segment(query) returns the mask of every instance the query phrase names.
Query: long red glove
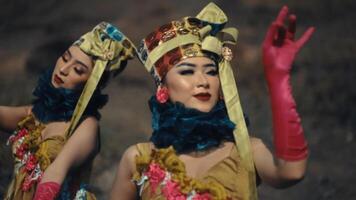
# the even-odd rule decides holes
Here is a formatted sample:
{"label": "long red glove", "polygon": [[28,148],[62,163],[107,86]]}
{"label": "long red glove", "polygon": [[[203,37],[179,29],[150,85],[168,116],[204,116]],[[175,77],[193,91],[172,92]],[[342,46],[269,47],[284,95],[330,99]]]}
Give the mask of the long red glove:
{"label": "long red glove", "polygon": [[284,25],[284,21],[288,14],[288,9],[285,5],[281,10],[277,18],[269,28],[263,44],[263,60],[264,68],[269,90],[272,107],[274,136],[275,153],[278,158],[290,161],[295,161],[304,159],[307,157],[308,153],[307,143],[304,137],[303,129],[301,125],[300,118],[296,110],[296,105],[292,93],[290,83],[290,71],[296,55],[302,46],[309,40],[315,29],[312,27],[307,30],[300,39],[295,41],[294,39],[296,27],[296,15],[289,15],[289,23],[288,30]]}
{"label": "long red glove", "polygon": [[38,185],[36,191],[34,198],[34,200],[54,200],[57,196],[59,192],[60,188],[60,186],[58,183],[54,182],[46,182]]}

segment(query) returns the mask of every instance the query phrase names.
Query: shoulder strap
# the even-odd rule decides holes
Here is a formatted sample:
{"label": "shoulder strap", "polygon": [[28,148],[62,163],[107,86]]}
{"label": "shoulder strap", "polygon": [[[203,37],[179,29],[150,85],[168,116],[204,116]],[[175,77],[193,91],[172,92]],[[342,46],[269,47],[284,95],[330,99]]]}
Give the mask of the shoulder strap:
{"label": "shoulder strap", "polygon": [[137,146],[136,147],[138,151],[140,156],[150,156],[152,149],[151,144],[149,143],[139,143],[135,145]]}

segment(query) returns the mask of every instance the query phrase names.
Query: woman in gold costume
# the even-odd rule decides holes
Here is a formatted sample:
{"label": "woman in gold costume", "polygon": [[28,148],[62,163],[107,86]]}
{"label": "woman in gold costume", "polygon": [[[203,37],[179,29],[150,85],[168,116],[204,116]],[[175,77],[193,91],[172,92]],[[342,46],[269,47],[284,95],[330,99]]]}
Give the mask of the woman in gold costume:
{"label": "woman in gold costume", "polygon": [[100,115],[98,110],[106,104],[108,96],[101,93],[113,72],[120,72],[126,64],[127,60],[133,58],[133,44],[119,30],[110,24],[103,22],[84,35],[64,52],[58,59],[54,68],[47,71],[40,79],[33,93],[35,97],[32,105],[16,107],[0,106],[0,128],[7,132],[14,132],[8,139],[8,144],[12,146],[12,150],[15,162],[13,178],[5,197],[6,200],[15,200],[90,199],[95,199],[94,195],[88,191],[88,181],[93,159],[99,151],[99,123]]}
{"label": "woman in gold costume", "polygon": [[152,114],[152,124],[153,132],[149,143],[141,143],[129,147],[123,156],[117,170],[117,174],[111,194],[111,200],[153,199],[184,200],[196,200],[257,199],[256,182],[263,181],[275,187],[281,188],[291,186],[303,178],[306,166],[308,149],[290,87],[289,79],[291,66],[298,51],[312,35],[314,28],[309,28],[299,40],[294,39],[296,19],[295,15],[288,15],[289,27],[284,28],[284,21],[288,14],[288,8],[284,7],[269,29],[263,44],[263,62],[271,100],[273,117],[275,153],[271,152],[260,139],[248,136],[244,117],[239,100],[238,92],[230,64],[232,53],[228,46],[236,44],[237,32],[236,28],[225,28],[227,18],[224,12],[211,2],[195,17],[186,17],[180,20],[173,21],[159,27],[146,37],[138,49],[139,58],[153,76],[157,86],[157,94],[150,99],[149,103]]}

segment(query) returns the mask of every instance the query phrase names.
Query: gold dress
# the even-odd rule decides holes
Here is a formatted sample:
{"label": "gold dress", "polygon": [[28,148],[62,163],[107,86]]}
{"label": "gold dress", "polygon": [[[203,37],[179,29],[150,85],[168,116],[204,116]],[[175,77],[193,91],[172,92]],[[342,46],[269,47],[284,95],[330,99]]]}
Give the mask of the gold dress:
{"label": "gold dress", "polygon": [[133,179],[138,187],[139,196],[143,200],[181,200],[185,199],[198,200],[207,200],[211,199],[218,200],[234,199],[232,200],[246,199],[248,188],[247,182],[248,178],[247,170],[240,165],[240,157],[236,148],[232,148],[228,156],[214,165],[204,174],[198,178],[193,179],[186,175],[184,163],[178,157],[172,147],[156,150],[151,148],[150,143],[142,143],[137,145],[139,154],[136,158],[136,172]]}
{"label": "gold dress", "polygon": [[[40,181],[43,173],[48,166],[53,162],[66,142],[65,138],[61,136],[53,136],[41,141],[41,132],[46,127],[42,124],[37,122],[32,114],[18,123],[18,128],[8,140],[8,144],[12,146],[12,152],[15,160],[13,177],[4,200],[29,200],[33,199],[37,185]],[[69,173],[61,187],[61,190],[57,199],[95,199],[95,196],[86,190],[88,179],[91,167],[91,163],[82,165],[85,166]]]}

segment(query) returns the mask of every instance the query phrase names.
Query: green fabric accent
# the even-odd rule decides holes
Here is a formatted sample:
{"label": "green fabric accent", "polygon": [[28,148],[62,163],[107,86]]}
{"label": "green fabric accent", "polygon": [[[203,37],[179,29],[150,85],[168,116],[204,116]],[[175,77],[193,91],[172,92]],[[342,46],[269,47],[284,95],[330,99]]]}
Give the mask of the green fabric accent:
{"label": "green fabric accent", "polygon": [[201,20],[216,24],[223,24],[227,22],[228,20],[228,19],[224,12],[215,4],[211,2],[205,7],[203,9],[196,17]]}

